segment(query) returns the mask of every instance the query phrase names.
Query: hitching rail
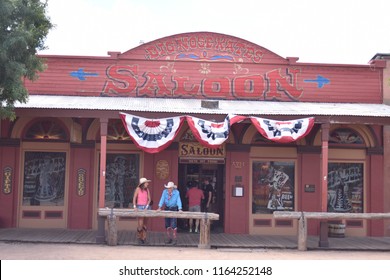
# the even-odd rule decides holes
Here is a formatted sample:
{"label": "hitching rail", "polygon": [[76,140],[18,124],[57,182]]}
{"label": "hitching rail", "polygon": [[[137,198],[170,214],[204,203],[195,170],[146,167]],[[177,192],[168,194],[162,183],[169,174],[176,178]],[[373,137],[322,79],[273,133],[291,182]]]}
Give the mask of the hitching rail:
{"label": "hitching rail", "polygon": [[317,212],[305,212],[283,211],[275,211],[273,214],[274,218],[294,219],[298,219],[298,250],[303,251],[307,250],[307,219],[325,219],[323,220],[332,219],[383,219],[390,218],[390,213],[339,213]]}
{"label": "hitching rail", "polygon": [[210,220],[219,220],[219,214],[203,212],[176,211],[172,211],[142,210],[135,211],[134,209],[126,209],[104,208],[99,208],[98,213],[99,217],[106,217],[108,224],[107,240],[107,244],[112,246],[117,245],[117,238],[116,217],[158,217],[167,218],[165,217],[173,218],[200,219],[200,236],[198,248],[210,248]]}

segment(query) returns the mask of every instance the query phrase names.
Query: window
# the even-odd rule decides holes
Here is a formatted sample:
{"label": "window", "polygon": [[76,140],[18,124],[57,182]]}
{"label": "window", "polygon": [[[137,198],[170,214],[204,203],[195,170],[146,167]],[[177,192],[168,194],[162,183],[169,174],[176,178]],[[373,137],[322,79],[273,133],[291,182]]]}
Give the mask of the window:
{"label": "window", "polygon": [[43,120],[35,122],[28,128],[25,134],[25,139],[34,140],[59,140],[66,141],[68,138],[66,132],[62,126],[53,119],[46,119],[48,120]]}
{"label": "window", "polygon": [[23,205],[46,206],[63,206],[64,204],[65,176],[66,160],[66,152],[25,152],[23,190]]}
{"label": "window", "polygon": [[330,144],[334,144],[355,145],[360,145],[364,144],[364,142],[361,136],[355,131],[349,128],[337,128],[330,133],[329,142]]}
{"label": "window", "polygon": [[109,120],[108,124],[107,133],[107,139],[109,140],[120,141],[131,140],[131,139],[126,130],[122,122],[122,120],[118,119],[120,120],[114,119],[116,120]]}
{"label": "window", "polygon": [[294,192],[295,162],[268,161],[254,161],[252,164],[252,211],[253,214],[258,213],[271,213],[276,210],[282,210],[290,211],[294,210]]}
{"label": "window", "polygon": [[348,212],[363,213],[363,163],[328,163],[328,212]]}
{"label": "window", "polygon": [[139,172],[140,158],[139,154],[107,154],[105,184],[105,207],[127,208],[132,202],[134,192],[139,182]]}

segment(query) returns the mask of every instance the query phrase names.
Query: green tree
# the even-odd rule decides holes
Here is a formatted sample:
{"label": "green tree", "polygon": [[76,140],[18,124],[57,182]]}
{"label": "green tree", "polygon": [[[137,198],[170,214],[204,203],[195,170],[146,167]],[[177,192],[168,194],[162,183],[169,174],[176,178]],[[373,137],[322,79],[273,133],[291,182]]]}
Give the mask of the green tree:
{"label": "green tree", "polygon": [[46,15],[47,1],[35,0],[0,0],[0,118],[15,119],[14,104],[18,101],[26,104],[28,97],[28,92],[24,86],[23,79],[35,80],[38,76],[37,73],[44,70],[45,65],[43,59],[36,56],[36,52],[45,48],[44,42],[49,31],[53,26],[48,16]]}

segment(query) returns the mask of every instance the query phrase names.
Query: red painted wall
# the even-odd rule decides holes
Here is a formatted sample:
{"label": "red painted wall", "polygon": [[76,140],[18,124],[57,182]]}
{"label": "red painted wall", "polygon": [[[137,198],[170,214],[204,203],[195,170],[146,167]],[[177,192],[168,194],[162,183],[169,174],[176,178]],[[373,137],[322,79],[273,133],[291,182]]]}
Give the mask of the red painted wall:
{"label": "red painted wall", "polygon": [[[93,166],[94,160],[94,148],[71,148],[70,157],[70,167],[69,190],[68,224],[68,228],[73,229],[90,229],[92,226],[92,220],[94,213],[92,213],[93,206],[94,174],[94,170]],[[79,168],[86,169],[85,183],[86,187],[85,193],[82,197],[78,195],[78,178],[77,176]]]}
{"label": "red painted wall", "polygon": [[[249,186],[249,173],[250,167],[248,153],[246,152],[228,152],[226,159],[226,176],[225,209],[225,227],[224,229],[225,233],[238,234],[245,234],[249,233],[249,207],[251,202],[249,200],[250,191]],[[232,197],[233,186],[240,183],[244,188],[244,197]],[[242,177],[242,182],[235,182],[236,175]]]}
{"label": "red painted wall", "polygon": [[0,120],[0,138],[6,138],[10,137],[10,134],[12,130],[12,124],[15,122],[11,122],[7,119],[3,120]]}
{"label": "red painted wall", "polygon": [[[298,176],[299,180],[298,195],[298,209],[295,211],[309,211],[320,212],[320,199],[321,194],[320,183],[320,179],[318,175],[320,170],[320,154],[300,154],[299,157],[301,160],[301,165],[299,169],[300,174]],[[315,235],[319,233],[319,221],[311,219],[308,222],[308,235]],[[305,185],[315,185],[315,192],[305,192]]]}

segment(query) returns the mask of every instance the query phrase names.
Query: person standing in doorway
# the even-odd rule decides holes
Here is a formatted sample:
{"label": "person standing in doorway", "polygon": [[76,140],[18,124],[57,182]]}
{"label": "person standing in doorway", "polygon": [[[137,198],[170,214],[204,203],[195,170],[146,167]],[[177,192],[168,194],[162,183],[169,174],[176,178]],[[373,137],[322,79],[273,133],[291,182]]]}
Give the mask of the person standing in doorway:
{"label": "person standing in doorway", "polygon": [[[204,197],[203,191],[199,189],[199,185],[198,181],[193,181],[191,186],[187,193],[186,192],[186,196],[188,199],[189,211],[192,212],[201,212],[201,200],[205,198]],[[195,219],[195,228],[194,232],[197,233],[199,228],[199,219]],[[193,224],[193,219],[189,219],[189,231],[191,234],[192,230]]]}
{"label": "person standing in doorway", "polygon": [[[165,206],[164,211],[182,211],[182,204],[180,196],[180,192],[177,190],[177,186],[172,182],[168,182],[163,191],[159,202],[157,211],[161,211],[162,207]],[[165,218],[165,224],[167,236],[166,244],[177,245],[177,218]]]}
{"label": "person standing in doorway", "polygon": [[[145,178],[140,178],[139,183],[134,193],[133,200],[133,206],[135,211],[143,211],[149,209],[150,209],[150,205],[151,199],[150,192],[148,188],[149,184],[152,181]],[[145,244],[147,235],[147,218],[145,217],[137,217],[137,224],[138,222],[137,231],[137,237],[139,244]]]}
{"label": "person standing in doorway", "polygon": [[204,212],[208,212],[209,210],[212,199],[213,193],[213,186],[212,186],[207,178],[205,178],[203,182],[203,186],[202,188],[204,196],[204,198],[202,201],[202,211]]}

